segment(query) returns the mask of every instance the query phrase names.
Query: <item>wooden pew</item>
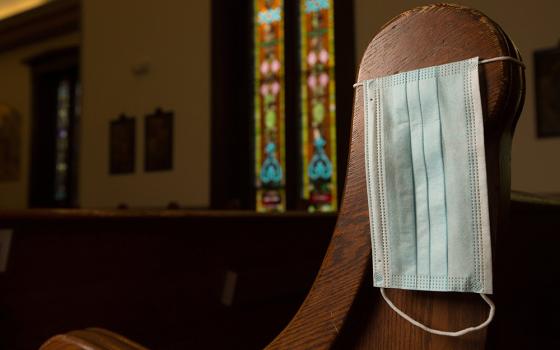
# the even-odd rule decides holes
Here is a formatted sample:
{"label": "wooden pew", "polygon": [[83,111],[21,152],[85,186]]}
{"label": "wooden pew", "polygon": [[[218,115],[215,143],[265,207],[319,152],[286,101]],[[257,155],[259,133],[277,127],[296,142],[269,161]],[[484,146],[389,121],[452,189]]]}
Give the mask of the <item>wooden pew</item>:
{"label": "wooden pew", "polygon": [[[557,274],[557,265],[553,263],[557,255],[556,248],[559,242],[558,231],[558,219],[560,215],[560,199],[555,199],[523,193],[513,192],[511,203],[511,219],[509,239],[500,245],[505,266],[500,267],[504,274],[503,279],[517,282],[520,276],[527,276],[523,284],[516,285],[500,297],[499,314],[501,320],[499,328],[491,331],[502,333],[499,342],[488,348],[503,349],[512,349],[549,348],[558,342],[555,331],[556,324],[542,321],[536,322],[532,320],[549,320],[554,318],[560,308],[556,294],[556,281],[545,277]],[[338,331],[331,348],[348,349],[356,348],[355,343],[367,341],[367,329],[372,321],[373,310],[378,302],[378,297],[371,286],[371,277],[366,275],[365,280],[347,317],[345,325]],[[144,350],[145,348],[119,335],[105,330],[88,328],[78,332],[74,331],[53,337],[43,345],[43,349],[52,350],[118,349],[125,350]],[[547,306],[539,308],[539,303],[526,301],[530,295],[536,295]],[[529,257],[530,264],[520,264],[526,257],[520,247],[522,246],[531,253]],[[291,345],[286,349],[311,348],[303,340],[301,346]],[[163,344],[166,340],[160,337],[154,344]],[[214,331],[222,334],[225,330],[215,326]],[[313,333],[306,333],[301,336],[313,338]],[[103,343],[99,345],[100,341],[94,340],[103,336]],[[202,348],[212,348],[212,344],[208,343]],[[534,239],[523,241],[528,235]],[[155,345],[153,349],[161,349],[161,345]],[[157,333],[158,329],[152,328],[150,332]],[[538,292],[532,287],[539,284]],[[405,335],[401,341],[410,340]],[[535,267],[540,270],[531,273]],[[328,348],[327,345],[315,348]],[[133,339],[140,340],[141,336]]]}
{"label": "wooden pew", "polygon": [[[363,114],[360,90],[355,97],[350,154],[342,206],[331,242],[315,281],[304,302],[290,322],[269,345],[267,349],[496,349],[543,347],[554,343],[554,317],[544,325],[545,317],[559,314],[553,291],[548,290],[553,284],[557,242],[557,219],[560,213],[560,202],[521,194],[510,195],[510,153],[513,131],[523,104],[525,84],[523,69],[504,61],[480,67],[484,116],[487,166],[495,283],[496,318],[488,329],[457,338],[432,335],[414,327],[394,313],[380,298],[378,290],[372,287],[370,241],[365,179],[363,132]],[[519,52],[498,25],[478,11],[459,6],[439,4],[421,7],[406,12],[387,23],[375,37],[364,54],[357,81],[478,56],[484,58],[510,56],[520,59]],[[391,290],[390,295],[395,303],[421,321],[435,328],[455,330],[478,323],[486,317],[487,309],[477,296],[464,293],[437,293]],[[45,346],[48,350],[57,348]],[[83,349],[77,346],[70,349]]]}
{"label": "wooden pew", "polygon": [[[371,261],[367,197],[366,193],[364,147],[364,128],[362,91],[359,87],[355,95],[350,155],[342,208],[327,254],[312,288],[302,306],[290,323],[269,346],[268,349],[323,349],[336,347],[345,349],[481,349],[502,336],[487,337],[487,329],[458,338],[432,335],[413,326],[394,312],[381,299],[371,280]],[[511,41],[498,25],[479,11],[455,5],[438,4],[420,7],[404,12],[387,23],[375,36],[364,53],[357,77],[359,81],[475,57],[488,58],[507,56],[522,59]],[[502,250],[500,246],[509,239],[508,230],[510,199],[510,153],[513,131],[522,108],[524,96],[524,70],[519,66],[504,61],[480,66],[481,92],[483,103],[486,159],[491,229],[495,263],[494,279],[496,304],[500,306],[500,297],[509,289],[511,281],[502,278]],[[411,313],[413,317],[435,329],[456,330],[481,323],[487,315],[487,308],[477,295],[466,293],[429,293],[394,289],[388,291],[390,298],[401,308]],[[503,321],[499,315],[491,327],[498,328]],[[353,314],[360,311],[365,314],[354,323]]]}
{"label": "wooden pew", "polygon": [[[213,212],[177,210],[139,211],[130,209],[110,211],[78,210],[0,211],[0,229],[13,229],[11,246],[6,273],[0,273],[0,349],[19,350],[36,349],[51,336],[87,327],[103,326],[151,348],[198,348],[202,343],[213,347],[262,348],[285,326],[303,300],[319,267],[336,220],[336,215],[311,216],[306,214],[267,215],[248,212]],[[213,336],[217,328],[223,330],[220,337]]]}

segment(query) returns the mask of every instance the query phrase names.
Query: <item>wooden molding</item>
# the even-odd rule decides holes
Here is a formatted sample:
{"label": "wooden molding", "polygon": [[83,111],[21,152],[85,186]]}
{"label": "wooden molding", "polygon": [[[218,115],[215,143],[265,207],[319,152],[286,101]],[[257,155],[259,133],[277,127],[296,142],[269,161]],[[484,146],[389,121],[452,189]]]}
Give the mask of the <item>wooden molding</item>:
{"label": "wooden molding", "polygon": [[0,21],[0,53],[22,46],[26,45],[55,36],[78,30],[80,29],[80,20],[81,16],[79,0],[56,0],[36,8],[8,18]]}
{"label": "wooden molding", "polygon": [[11,222],[22,220],[38,221],[67,220],[148,220],[175,219],[199,219],[247,221],[256,223],[264,221],[270,223],[285,222],[286,220],[299,219],[308,220],[312,222],[319,222],[323,220],[333,220],[337,217],[335,213],[318,213],[312,214],[301,211],[291,211],[283,213],[259,213],[252,211],[226,210],[222,211],[214,210],[184,209],[176,209],[170,210],[145,208],[147,209],[30,209],[4,209],[0,210],[0,221],[3,227],[8,227]]}

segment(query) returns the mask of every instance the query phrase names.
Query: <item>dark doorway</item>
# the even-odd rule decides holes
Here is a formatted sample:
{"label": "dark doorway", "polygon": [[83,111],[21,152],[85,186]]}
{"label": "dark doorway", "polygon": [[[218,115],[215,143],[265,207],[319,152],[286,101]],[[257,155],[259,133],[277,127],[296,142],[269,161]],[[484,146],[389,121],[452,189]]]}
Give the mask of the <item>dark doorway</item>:
{"label": "dark doorway", "polygon": [[80,111],[79,55],[77,47],[49,52],[35,57],[27,61],[31,69],[32,81],[32,139],[30,165],[29,207],[77,207],[77,177],[78,131]]}

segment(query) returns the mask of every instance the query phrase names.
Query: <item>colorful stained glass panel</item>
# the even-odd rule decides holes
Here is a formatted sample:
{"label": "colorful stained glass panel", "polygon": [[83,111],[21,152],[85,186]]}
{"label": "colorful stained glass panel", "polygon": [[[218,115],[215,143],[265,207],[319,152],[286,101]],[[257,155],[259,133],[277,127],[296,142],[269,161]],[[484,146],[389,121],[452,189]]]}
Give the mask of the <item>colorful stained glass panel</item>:
{"label": "colorful stained glass panel", "polygon": [[255,165],[256,205],[257,211],[286,211],[285,180],[284,99],[284,43],[283,0],[254,0],[254,61],[255,89],[254,93],[255,119]]}
{"label": "colorful stained glass panel", "polygon": [[334,34],[334,17],[333,0],[300,0],[300,49],[301,85],[300,90],[302,114],[301,136],[302,140],[302,196],[306,203],[310,212],[319,211],[325,212],[336,211],[337,207],[336,133],[335,77]]}

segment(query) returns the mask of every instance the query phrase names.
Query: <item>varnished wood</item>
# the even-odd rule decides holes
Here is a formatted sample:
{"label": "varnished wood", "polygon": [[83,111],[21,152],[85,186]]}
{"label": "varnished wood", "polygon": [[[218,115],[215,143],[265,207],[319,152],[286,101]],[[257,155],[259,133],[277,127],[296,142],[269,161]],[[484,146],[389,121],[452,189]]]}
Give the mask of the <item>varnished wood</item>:
{"label": "varnished wood", "polygon": [[[505,279],[515,281],[518,275],[524,275],[527,279],[524,284],[519,284],[500,300],[500,314],[504,314],[508,322],[504,325],[510,337],[502,338],[496,349],[510,349],[553,348],[553,344],[559,345],[554,330],[557,324],[544,322],[526,322],[526,320],[548,320],[554,317],[560,307],[554,304],[556,289],[553,280],[543,281],[543,277],[556,274],[556,265],[545,263],[556,257],[557,235],[557,219],[560,215],[560,199],[513,192],[512,197],[512,213],[511,217],[512,229],[508,236],[508,246],[501,245],[509,254],[506,258],[509,262],[524,259],[534,262],[520,269],[516,268],[507,270]],[[353,349],[352,344],[361,338],[361,334],[369,325],[371,314],[377,303],[377,297],[370,298],[371,288],[361,288],[357,303],[350,314],[349,318],[336,341],[334,348]],[[75,335],[74,331],[66,334],[53,337],[42,348],[46,350],[109,350],[112,348],[97,345],[94,349],[92,343]],[[533,285],[541,285],[539,293],[543,300],[547,300],[547,308],[536,307],[533,303],[519,302],[534,292]],[[524,256],[517,241],[527,237],[527,232],[539,237],[539,240],[523,241],[526,251],[531,252],[528,256]],[[409,342],[410,338],[398,333],[394,340],[407,349],[417,348]],[[111,336],[125,343],[131,341],[110,331]],[[418,293],[418,305],[426,301],[425,293]],[[535,266],[539,266],[538,274],[529,272]],[[98,329],[87,329],[105,333],[109,331]],[[223,334],[224,329],[216,326],[216,330]],[[160,344],[166,341],[162,336]],[[158,332],[151,328],[150,332]],[[515,335],[523,335],[522,339]],[[417,312],[414,307],[411,312]],[[62,217],[58,221],[65,221]]]}
{"label": "varnished wood", "polygon": [[[312,289],[296,315],[289,324],[270,345],[267,349],[327,349],[336,345],[343,349],[482,349],[486,342],[486,330],[459,338],[448,338],[429,334],[416,328],[401,318],[379,299],[379,290],[372,288],[370,242],[365,177],[362,91],[360,86],[355,94],[350,154],[342,207],[332,241]],[[386,24],[371,42],[363,56],[357,79],[361,81],[405,71],[462,60],[477,56],[483,59],[501,56],[519,57],[518,52],[497,24],[478,11],[460,6],[438,4],[420,7],[401,14]],[[483,102],[490,216],[495,261],[500,259],[499,243],[507,221],[510,187],[510,151],[513,129],[521,109],[524,93],[524,77],[520,67],[507,62],[498,62],[480,66],[481,92]],[[446,293],[425,293],[411,291],[391,290],[389,294],[396,304],[419,320],[437,329],[456,330],[479,323],[486,317],[487,309],[479,299],[470,294]],[[346,326],[352,314],[351,309],[367,308],[368,312],[359,325],[350,329]],[[498,277],[495,297],[498,304],[502,286]],[[493,266],[499,271],[500,261]],[[344,333],[352,335],[344,338]]]}
{"label": "varnished wood", "polygon": [[53,221],[62,220],[66,221],[71,220],[78,220],[82,221],[93,220],[118,220],[122,221],[135,219],[152,220],[163,220],[174,219],[185,220],[198,219],[203,220],[214,219],[219,221],[228,220],[243,221],[252,220],[259,221],[301,219],[313,221],[326,219],[330,220],[335,218],[337,214],[331,213],[320,213],[312,214],[301,211],[293,211],[282,213],[259,213],[254,211],[244,210],[220,210],[160,209],[129,209],[123,210],[97,209],[3,209],[0,212],[0,223],[6,223],[24,220],[36,220]]}
{"label": "varnished wood", "polygon": [[63,335],[58,335],[53,337],[47,341],[41,346],[40,350],[148,350],[148,349],[130,340],[110,331],[98,328],[88,328],[88,329],[72,331]]}
{"label": "varnished wood", "polygon": [[79,338],[73,336],[65,335],[56,335],[48,340],[41,346],[40,350],[101,350],[89,342]]}

